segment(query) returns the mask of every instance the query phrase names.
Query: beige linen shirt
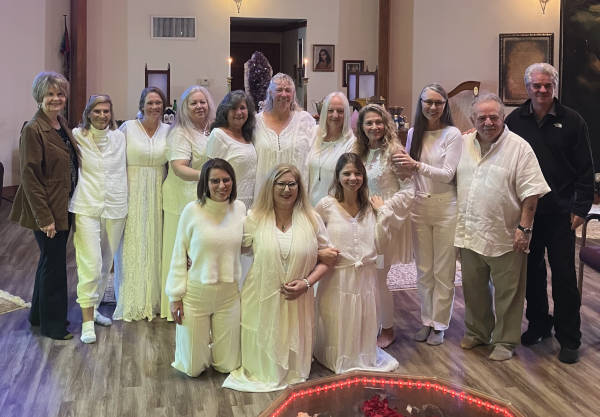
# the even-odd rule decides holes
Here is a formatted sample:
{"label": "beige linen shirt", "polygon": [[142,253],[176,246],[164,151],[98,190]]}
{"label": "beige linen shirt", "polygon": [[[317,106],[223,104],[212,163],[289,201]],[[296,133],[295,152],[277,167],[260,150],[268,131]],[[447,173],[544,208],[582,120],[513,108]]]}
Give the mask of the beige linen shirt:
{"label": "beige linen shirt", "polygon": [[454,246],[469,249],[485,256],[500,256],[513,250],[514,234],[520,220],[522,203],[525,198],[535,195],[542,196],[551,191],[544,178],[533,150],[528,143],[505,126],[504,131],[484,157],[481,156],[481,149],[475,132],[463,136],[463,152],[457,168],[457,191],[458,213]]}

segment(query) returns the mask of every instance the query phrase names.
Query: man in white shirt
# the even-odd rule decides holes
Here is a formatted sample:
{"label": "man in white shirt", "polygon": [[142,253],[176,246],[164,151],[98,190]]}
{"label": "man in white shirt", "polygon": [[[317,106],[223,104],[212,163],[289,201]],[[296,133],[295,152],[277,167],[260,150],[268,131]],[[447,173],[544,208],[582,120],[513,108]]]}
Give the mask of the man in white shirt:
{"label": "man in white shirt", "polygon": [[508,130],[504,123],[504,109],[502,101],[495,94],[486,94],[478,97],[473,104],[471,119],[477,131],[463,136],[463,152],[457,168],[457,196],[458,214],[455,239],[455,246],[461,249],[463,289],[465,304],[465,335],[460,345],[465,349],[471,349],[479,345],[491,344],[494,348],[488,358],[495,360],[506,360],[512,357],[514,348],[519,344],[526,283],[526,258],[538,198],[550,190],[543,176],[534,152],[525,140]]}

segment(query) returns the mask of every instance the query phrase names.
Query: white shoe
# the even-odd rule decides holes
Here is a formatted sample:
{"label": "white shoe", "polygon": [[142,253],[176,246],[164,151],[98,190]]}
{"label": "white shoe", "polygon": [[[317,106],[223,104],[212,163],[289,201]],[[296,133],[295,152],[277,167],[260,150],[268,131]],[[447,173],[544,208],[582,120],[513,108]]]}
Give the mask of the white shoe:
{"label": "white shoe", "polygon": [[111,319],[103,315],[98,311],[94,309],[94,322],[102,326],[107,327],[112,325],[112,323]]}
{"label": "white shoe", "polygon": [[96,336],[94,326],[94,321],[90,321],[82,323],[82,333],[80,337],[80,340],[84,343],[88,344],[95,343],[96,341]]}

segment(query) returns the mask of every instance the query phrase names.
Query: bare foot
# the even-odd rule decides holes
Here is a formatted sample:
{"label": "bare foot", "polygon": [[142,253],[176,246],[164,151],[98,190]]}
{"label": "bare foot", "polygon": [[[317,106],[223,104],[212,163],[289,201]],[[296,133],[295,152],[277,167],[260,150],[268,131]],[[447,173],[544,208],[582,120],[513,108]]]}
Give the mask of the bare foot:
{"label": "bare foot", "polygon": [[386,329],[382,329],[380,334],[377,338],[377,346],[382,349],[386,348],[392,344],[395,340],[394,329],[392,328],[394,327]]}

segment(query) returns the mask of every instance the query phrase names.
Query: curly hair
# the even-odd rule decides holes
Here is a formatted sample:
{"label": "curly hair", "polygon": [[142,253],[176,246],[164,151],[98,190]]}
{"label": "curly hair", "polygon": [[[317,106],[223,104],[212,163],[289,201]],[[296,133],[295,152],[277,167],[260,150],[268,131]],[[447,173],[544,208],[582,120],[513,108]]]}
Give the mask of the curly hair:
{"label": "curly hair", "polygon": [[255,117],[255,105],[252,96],[241,90],[236,90],[227,94],[218,106],[215,119],[210,128],[211,132],[214,128],[221,127],[228,127],[228,115],[229,111],[236,109],[240,106],[242,102],[245,102],[248,112],[248,117],[242,128],[242,135],[247,142],[253,142],[253,135],[256,122]]}
{"label": "curly hair", "polygon": [[366,160],[369,150],[369,140],[366,134],[365,134],[363,125],[366,114],[370,112],[376,113],[382,118],[384,126],[384,133],[381,144],[389,155],[397,149],[402,147],[398,139],[396,127],[391,116],[381,105],[375,104],[369,104],[360,109],[357,125],[357,139],[353,151],[361,157],[363,161]]}

